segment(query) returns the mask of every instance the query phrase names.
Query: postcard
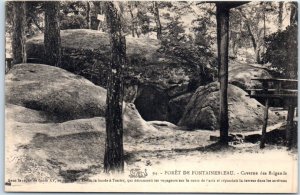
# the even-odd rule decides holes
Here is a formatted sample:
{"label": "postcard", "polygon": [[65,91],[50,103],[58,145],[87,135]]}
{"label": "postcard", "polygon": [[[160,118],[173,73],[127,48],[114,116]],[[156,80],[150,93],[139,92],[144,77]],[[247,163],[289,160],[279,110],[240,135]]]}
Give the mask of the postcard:
{"label": "postcard", "polygon": [[298,113],[297,108],[298,90],[298,3],[290,1],[76,1],[6,1],[5,113],[5,192],[141,192],[198,193],[203,192],[224,193],[296,193],[298,189],[298,153],[297,142]]}

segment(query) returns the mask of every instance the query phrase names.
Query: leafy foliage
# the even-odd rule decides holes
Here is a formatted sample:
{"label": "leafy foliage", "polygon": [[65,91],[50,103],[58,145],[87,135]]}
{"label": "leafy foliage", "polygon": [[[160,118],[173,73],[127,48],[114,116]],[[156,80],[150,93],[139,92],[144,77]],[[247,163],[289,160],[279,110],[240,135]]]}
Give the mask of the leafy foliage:
{"label": "leafy foliage", "polygon": [[288,26],[285,31],[279,31],[270,35],[266,37],[265,41],[267,48],[266,53],[264,56],[264,61],[272,63],[272,67],[277,74],[284,77],[289,78],[297,78],[297,66],[298,62],[297,53],[298,49],[297,45],[298,43],[297,39],[298,29],[297,25]]}
{"label": "leafy foliage", "polygon": [[69,16],[67,15],[63,15],[61,20],[60,25],[61,30],[70,29],[79,29],[86,28],[87,25],[86,22],[85,18],[81,15],[73,15]]}
{"label": "leafy foliage", "polygon": [[240,48],[248,48],[252,47],[254,56],[253,60],[258,63],[263,63],[261,56],[264,51],[264,36],[269,34],[278,27],[278,3],[272,2],[251,2],[251,3],[232,9],[230,13],[230,48],[234,57],[236,57],[237,51]]}
{"label": "leafy foliage", "polygon": [[216,59],[210,47],[211,43],[208,38],[208,36],[205,27],[205,19],[193,22],[199,24],[192,30],[195,31],[195,36],[189,35],[186,33],[178,16],[175,18],[171,18],[166,28],[170,30],[164,32],[163,37],[161,41],[161,48],[158,50],[176,63],[182,64],[191,68],[195,70],[195,76],[199,74],[202,76],[207,74],[208,78],[212,78],[215,72],[213,71],[216,69],[217,63]]}

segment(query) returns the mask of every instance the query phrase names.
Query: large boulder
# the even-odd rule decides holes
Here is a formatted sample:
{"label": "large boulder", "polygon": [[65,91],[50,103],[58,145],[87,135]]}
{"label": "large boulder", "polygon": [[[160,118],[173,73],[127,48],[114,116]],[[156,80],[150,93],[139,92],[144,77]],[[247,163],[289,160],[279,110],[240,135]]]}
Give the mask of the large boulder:
{"label": "large boulder", "polygon": [[36,110],[44,111],[62,121],[83,118],[90,118],[96,116],[104,116],[105,112],[106,98],[106,90],[100,87],[95,85],[86,79],[59,68],[51,66],[39,64],[18,64],[13,67],[5,77],[5,92],[6,102]]}
{"label": "large boulder", "polygon": [[[80,119],[71,120],[63,122],[57,122],[48,117],[47,113],[43,111],[39,111],[12,104],[6,103],[5,116],[7,131],[13,131],[17,138],[21,133],[22,140],[25,144],[27,142],[37,133],[43,134],[51,136],[59,136],[87,132],[100,132],[105,134],[105,117],[94,117],[90,118]],[[124,114],[123,118],[124,134],[126,138],[135,138],[143,136],[148,132],[157,131],[157,129],[150,124],[143,120],[135,107],[133,103],[125,103],[124,106]],[[24,138],[28,137],[28,139]]]}
{"label": "large boulder", "polygon": [[[82,61],[81,56],[82,52],[92,51],[104,58],[109,58],[109,56],[104,56],[110,53],[110,45],[109,34],[97,30],[83,29],[69,29],[65,30],[61,30],[60,33],[62,47],[65,52],[68,52],[63,54],[65,55],[69,52],[75,56],[70,56]],[[151,61],[149,62],[157,61],[160,55],[157,51],[159,47],[160,43],[157,39],[145,38],[140,38],[126,37],[126,43],[127,47],[126,52],[128,57],[130,61],[129,63],[135,63],[134,60],[138,61],[137,57],[143,58],[144,61]],[[40,34],[31,38],[27,42],[27,51],[29,57],[44,58],[44,34]]]}
{"label": "large boulder", "polygon": [[[61,67],[73,73],[81,75],[98,85],[105,87],[107,82],[108,67],[110,60],[110,47],[109,34],[95,30],[85,29],[69,29],[60,31],[62,51]],[[157,39],[143,38],[138,38],[126,37],[126,42],[127,66],[129,69],[133,66],[157,62],[161,55],[157,51],[160,44]],[[44,37],[42,33],[33,37],[27,41],[27,54],[30,61],[34,63],[40,63],[47,64],[47,60],[44,51]]]}
{"label": "large boulder", "polygon": [[6,120],[12,120],[17,122],[26,123],[46,123],[51,122],[56,120],[54,119],[49,117],[49,113],[48,115],[46,112],[34,110],[34,109],[25,108],[25,107],[7,103],[5,106],[5,116]]}
{"label": "large boulder", "polygon": [[251,79],[256,78],[272,78],[271,74],[270,74],[266,68],[260,65],[256,64],[242,63],[243,62],[230,61],[229,70],[229,83],[230,83],[241,88],[241,89],[245,90],[253,88],[258,88],[262,87],[260,82],[251,80]]}
{"label": "large boulder", "polygon": [[[91,83],[85,79],[79,77],[59,68],[36,64],[21,64],[15,66],[6,77],[6,98],[7,100],[5,112],[5,132],[6,141],[5,152],[6,176],[9,178],[20,178],[29,180],[50,179],[59,179],[63,181],[68,182],[80,179],[82,175],[97,171],[94,170],[103,168],[103,162],[105,147],[105,141],[106,135],[104,114],[105,108],[106,90]],[[132,143],[132,140],[141,139],[158,132],[157,128],[143,120],[133,103],[124,103],[124,115],[123,119],[124,133],[124,143]],[[76,93],[78,95],[67,95]],[[97,105],[92,108],[91,105]]]}
{"label": "large boulder", "polygon": [[194,93],[190,92],[179,96],[170,100],[169,103],[169,108],[168,106],[169,113],[168,117],[169,121],[175,124],[177,124],[183,115],[186,107],[188,104],[193,94]]}
{"label": "large boulder", "polygon": [[147,123],[141,116],[133,103],[126,103],[124,107],[124,113],[123,120],[124,132],[125,136],[134,138],[143,136],[147,133],[145,132],[150,132],[157,131],[157,129],[150,124]]}
{"label": "large boulder", "polygon": [[[6,144],[5,148],[6,154],[5,158],[6,166],[6,175],[8,178],[37,179],[60,179],[67,182],[73,177],[72,172],[78,172],[83,174],[92,172],[94,168],[99,168],[103,167],[103,163],[106,133],[105,128],[105,118],[101,117],[96,117],[85,119],[79,119],[67,121],[59,123],[49,120],[45,112],[35,110],[12,104],[6,104],[5,114]],[[157,134],[158,130],[150,124],[143,120],[138,113],[133,104],[126,104],[124,107],[125,112],[124,117],[124,142],[130,144],[132,140],[141,139],[152,134]]]}
{"label": "large boulder", "polygon": [[[220,104],[219,97],[219,82],[214,82],[204,86],[199,87],[191,98],[180,121],[179,120],[179,125],[188,127],[193,129],[198,128],[203,129],[214,130],[219,129],[219,108]],[[228,87],[229,131],[236,131],[257,130],[261,129],[263,122],[264,106],[254,99],[249,98],[246,92],[236,86],[229,84]],[[273,124],[278,122],[279,117],[270,111],[268,124]]]}
{"label": "large boulder", "polygon": [[[195,91],[198,86],[206,84],[213,80],[214,71],[206,68],[198,70],[193,66],[184,65],[170,57],[166,56],[163,52],[159,51],[161,44],[159,40],[145,37],[135,38],[137,37],[126,37],[126,52],[127,62],[124,73],[125,89],[124,101],[133,103],[140,94],[142,99],[147,93],[143,88],[149,86],[153,86],[153,88],[158,89],[169,99],[166,102],[173,98],[188,92]],[[107,85],[107,77],[110,58],[110,45],[108,33],[87,29],[70,29],[66,30],[61,30],[62,54],[62,63],[60,67],[77,75],[81,75],[95,84],[105,88]],[[29,62],[36,63],[47,63],[47,59],[45,59],[43,33],[32,38],[27,41],[27,53]],[[156,118],[150,118],[150,120],[167,120],[168,105],[166,104],[161,112],[165,114],[158,114]],[[143,113],[148,113],[148,110],[154,108],[147,108],[140,110],[142,106],[137,106],[141,114],[145,118],[149,118]],[[161,107],[154,111],[160,113]],[[151,106],[151,104],[145,104],[144,107]]]}
{"label": "large boulder", "polygon": [[[101,87],[95,85],[86,79],[59,68],[51,66],[39,64],[20,64],[13,67],[6,76],[5,82],[6,88],[7,116],[17,120],[21,117],[23,123],[40,122],[61,122],[70,120],[105,116],[106,102],[106,90]],[[131,135],[135,136],[139,135],[143,131],[150,128],[142,118],[133,103],[126,103],[124,106],[124,123],[125,129],[132,129]],[[16,112],[11,112],[11,110],[18,111],[18,115]]]}

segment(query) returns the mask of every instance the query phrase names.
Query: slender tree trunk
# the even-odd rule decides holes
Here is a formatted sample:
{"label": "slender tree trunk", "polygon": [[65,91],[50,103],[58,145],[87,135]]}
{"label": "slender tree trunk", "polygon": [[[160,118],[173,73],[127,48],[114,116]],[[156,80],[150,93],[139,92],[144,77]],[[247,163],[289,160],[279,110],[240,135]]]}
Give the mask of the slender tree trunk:
{"label": "slender tree trunk", "polygon": [[113,2],[104,2],[105,6],[105,11],[110,38],[111,50],[111,59],[110,70],[108,78],[107,93],[106,125],[106,141],[105,148],[104,165],[104,169],[106,173],[113,172],[123,172],[124,170],[123,138],[123,116],[122,112],[123,100],[123,69],[125,65],[126,61],[126,47],[125,36],[122,35],[121,22],[120,14],[116,8]]}
{"label": "slender tree trunk", "polygon": [[261,63],[260,54],[260,49],[258,45],[257,46],[257,42],[253,34],[250,26],[248,22],[246,20],[246,25],[248,32],[249,35],[251,40],[252,44],[255,54],[255,58],[257,63]]}
{"label": "slender tree trunk", "polygon": [[[291,39],[287,40],[286,51],[289,55],[287,57],[285,67],[286,69],[284,73],[285,78],[292,79],[297,79],[298,77],[298,63],[297,63],[299,56],[298,58],[297,52],[299,51],[295,50],[295,42],[298,43],[298,38],[297,34],[292,35],[291,33],[295,33],[298,31],[292,31],[286,36],[293,36],[293,38],[289,38]],[[296,26],[294,26],[295,30],[299,28]],[[296,88],[298,87],[296,86],[295,86]]]}
{"label": "slender tree trunk", "polygon": [[225,8],[221,5],[217,3],[217,16],[216,14],[217,22],[217,31],[218,53],[218,61],[219,71],[220,93],[220,111],[219,115],[220,123],[220,143],[225,144],[223,145],[228,145],[228,130],[229,126],[228,117],[228,101],[227,97],[228,79],[228,56],[229,34],[229,9]]}
{"label": "slender tree trunk", "polygon": [[298,20],[298,2],[290,2],[291,4],[290,20],[290,25],[292,25],[297,24]]}
{"label": "slender tree trunk", "polygon": [[130,13],[131,19],[131,27],[132,37],[135,37],[135,29],[134,20],[134,16],[132,10],[132,8],[130,4],[128,4],[128,8]]}
{"label": "slender tree trunk", "polygon": [[87,7],[86,16],[87,25],[88,29],[91,29],[91,16],[90,11],[91,13],[90,2],[89,1],[85,2],[87,3]]}
{"label": "slender tree trunk", "polygon": [[93,1],[93,3],[95,7],[96,14],[104,14],[101,6],[101,2],[99,1]]}
{"label": "slender tree trunk", "polygon": [[[139,38],[140,34],[141,34],[138,26],[137,25],[136,23],[135,27],[136,25],[135,30],[135,32],[138,38]],[[139,30],[139,31],[138,32],[138,30]]]}
{"label": "slender tree trunk", "polygon": [[248,31],[252,44],[255,54],[255,59],[257,64],[258,63],[260,64],[261,62],[260,49],[254,36],[252,32],[249,24],[246,24]]}
{"label": "slender tree trunk", "polygon": [[231,46],[231,51],[233,52],[229,52],[229,56],[232,57],[234,57],[235,53],[235,44],[236,46],[235,41],[233,37],[234,36],[230,36],[229,42],[229,46]]}
{"label": "slender tree trunk", "polygon": [[281,31],[282,29],[283,15],[283,3],[285,2],[281,1],[280,1],[278,5],[279,6],[278,9],[278,30]]}
{"label": "slender tree trunk", "polygon": [[229,57],[236,57],[237,55],[238,45],[239,39],[239,35],[233,32],[231,32],[230,35],[229,45],[231,46],[232,54],[233,55]]}
{"label": "slender tree trunk", "polygon": [[290,148],[291,150],[292,145],[293,135],[293,129],[294,123],[293,121],[294,117],[294,113],[295,109],[294,105],[289,105],[288,108],[287,124],[286,127],[286,144],[289,150]]}
{"label": "slender tree trunk", "polygon": [[252,32],[249,24],[247,24],[247,27],[250,38],[254,49],[255,51],[257,49],[257,45],[256,40]]}
{"label": "slender tree trunk", "polygon": [[103,11],[101,6],[101,2],[99,1],[91,1],[94,7],[94,9],[95,11],[90,13],[90,19],[91,27],[90,29],[96,30],[100,30],[101,27],[102,29],[102,22],[104,21],[99,21],[97,18],[98,14],[104,14],[102,13]]}
{"label": "slender tree trunk", "polygon": [[257,63],[259,64],[263,63],[262,62],[260,54],[260,48],[255,48],[255,58]]}
{"label": "slender tree trunk", "polygon": [[269,103],[269,99],[266,99],[265,106],[264,114],[263,123],[262,134],[260,142],[260,147],[261,149],[265,147],[266,137],[266,132],[268,121],[268,117]]}
{"label": "slender tree trunk", "polygon": [[154,1],[153,4],[153,8],[156,25],[157,31],[157,39],[159,39],[159,41],[162,37],[162,28],[160,20],[158,5],[156,1]]}
{"label": "slender tree trunk", "polygon": [[[263,14],[263,36],[262,43],[263,49],[263,53],[266,53],[266,47],[265,43],[266,33],[266,8],[267,10],[266,5],[267,2],[264,3]],[[257,59],[257,63],[261,64],[265,64],[265,62],[263,61],[261,61],[260,54],[260,48],[259,45],[257,49],[258,51],[257,56],[259,56],[259,59]]]}
{"label": "slender tree trunk", "polygon": [[27,59],[26,52],[26,40],[25,29],[27,25],[26,22],[26,6],[25,2],[20,1],[17,1],[13,2],[13,23],[12,44],[12,50],[13,64],[26,63]]}
{"label": "slender tree trunk", "polygon": [[250,37],[251,42],[255,53],[255,59],[257,63],[261,63],[260,53],[260,49],[257,43],[257,40],[256,40],[254,35],[251,29],[251,27],[248,21],[248,19],[245,15],[240,9],[239,11],[241,15],[245,20],[246,27],[248,32],[248,34]]}
{"label": "slender tree trunk", "polygon": [[49,65],[58,66],[60,66],[61,60],[61,42],[60,33],[59,18],[59,14],[60,2],[58,1],[46,1],[45,4],[45,30],[44,35],[45,55],[45,59]]}

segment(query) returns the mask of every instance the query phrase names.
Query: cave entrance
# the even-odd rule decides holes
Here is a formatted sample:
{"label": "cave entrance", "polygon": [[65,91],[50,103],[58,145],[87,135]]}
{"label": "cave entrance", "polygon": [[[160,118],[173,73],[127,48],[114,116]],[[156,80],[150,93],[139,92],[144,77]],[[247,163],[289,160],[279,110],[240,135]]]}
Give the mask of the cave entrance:
{"label": "cave entrance", "polygon": [[169,98],[167,94],[164,90],[154,86],[152,86],[146,85],[148,86],[144,86],[140,89],[139,90],[138,95],[134,103],[137,109],[143,118],[144,120],[149,121],[155,120],[166,121],[168,120],[168,106]]}

